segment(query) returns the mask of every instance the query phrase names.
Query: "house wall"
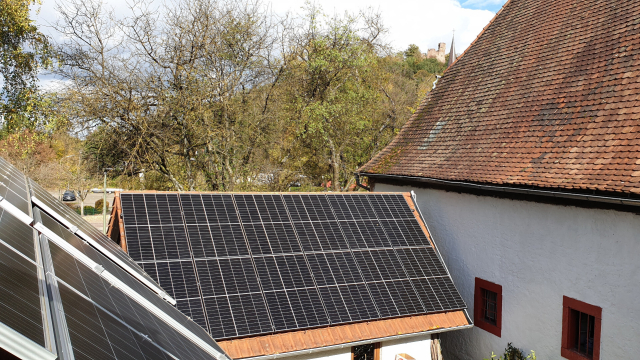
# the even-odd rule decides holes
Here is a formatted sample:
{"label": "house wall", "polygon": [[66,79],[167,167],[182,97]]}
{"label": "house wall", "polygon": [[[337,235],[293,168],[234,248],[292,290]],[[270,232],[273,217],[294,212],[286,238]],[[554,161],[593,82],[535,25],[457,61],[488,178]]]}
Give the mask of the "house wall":
{"label": "house wall", "polygon": [[[419,336],[382,342],[380,350],[380,360],[395,360],[396,354],[404,353],[413,357],[417,360],[431,360],[430,348],[431,344],[430,335]],[[286,360],[351,360],[351,346],[346,346],[345,348],[327,351],[321,351],[309,354],[282,358]]]}
{"label": "house wall", "polygon": [[380,360],[395,360],[397,354],[405,353],[417,360],[431,360],[431,340],[430,335],[421,336],[403,339],[387,341],[381,343],[380,352]]}
{"label": "house wall", "polygon": [[377,183],[374,191],[416,191],[418,204],[457,287],[469,307],[469,313],[472,317],[475,276],[502,285],[503,292],[502,338],[497,337],[477,327],[471,329],[445,333],[441,337],[445,359],[479,360],[490,356],[491,352],[501,353],[508,343],[527,351],[534,349],[539,359],[560,359],[563,294],[602,308],[601,359],[627,359],[640,353],[640,273],[640,215],[612,210],[589,209],[481,196],[431,189]]}
{"label": "house wall", "polygon": [[341,349],[325,351],[321,351],[309,354],[292,356],[288,357],[284,357],[283,359],[288,360],[345,360],[351,360],[351,348],[347,346],[347,347]]}

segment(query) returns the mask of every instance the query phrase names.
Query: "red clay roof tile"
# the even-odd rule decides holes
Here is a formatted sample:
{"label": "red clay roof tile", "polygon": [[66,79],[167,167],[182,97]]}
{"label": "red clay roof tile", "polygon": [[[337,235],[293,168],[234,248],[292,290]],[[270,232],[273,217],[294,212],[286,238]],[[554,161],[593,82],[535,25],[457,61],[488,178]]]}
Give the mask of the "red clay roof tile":
{"label": "red clay roof tile", "polygon": [[437,87],[420,106],[393,142],[360,170],[364,173],[414,176],[498,184],[639,193],[640,179],[636,165],[640,160],[640,0],[615,1],[601,0],[510,0],[485,30],[439,81]]}

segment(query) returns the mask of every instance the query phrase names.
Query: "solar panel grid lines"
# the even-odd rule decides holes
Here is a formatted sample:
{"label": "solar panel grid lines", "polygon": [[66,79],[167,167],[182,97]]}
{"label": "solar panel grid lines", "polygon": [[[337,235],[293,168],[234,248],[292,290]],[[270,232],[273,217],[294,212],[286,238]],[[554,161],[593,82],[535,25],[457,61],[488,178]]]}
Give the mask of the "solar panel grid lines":
{"label": "solar panel grid lines", "polygon": [[[283,330],[282,326],[290,326],[295,323],[295,327],[310,327],[328,323],[328,317],[305,258],[303,254],[292,254],[302,252],[302,248],[294,228],[291,224],[291,218],[281,195],[265,194],[267,195],[234,195],[234,199],[238,200],[240,214],[246,233],[248,242],[252,253],[252,257],[263,291],[274,291],[274,294],[265,294],[265,300],[270,311],[275,330]],[[245,220],[253,222],[259,219],[265,236],[260,229],[256,230],[257,224],[245,224]],[[276,305],[273,299],[285,300],[288,306]],[[312,310],[314,316],[308,319],[306,309]],[[259,254],[284,254],[286,255],[261,256]],[[318,299],[322,307],[318,308]]]}
{"label": "solar panel grid lines", "polygon": [[[411,215],[412,219],[400,220],[396,221],[396,225],[403,225],[398,227],[405,243],[398,242],[398,233],[393,233],[383,222],[383,229],[388,237],[396,239],[396,241],[391,240],[392,243],[410,246],[427,246],[435,256],[435,252],[429,240],[416,220],[415,215],[409,211],[404,210],[407,216]],[[411,278],[410,283],[425,312],[427,312],[434,308],[445,309],[439,297],[435,295],[434,289],[431,282],[417,282]],[[400,261],[402,268],[408,276],[413,273],[426,275],[424,266],[421,266],[425,257],[419,258],[421,253],[418,249],[415,253],[411,251],[414,259],[407,257],[407,262],[403,261],[401,254],[402,250],[398,249],[394,245],[394,250]],[[434,264],[431,260],[428,265],[434,265],[445,270],[441,259]],[[398,198],[386,198],[393,204],[397,203]],[[407,200],[403,198],[402,201],[406,202]],[[429,255],[429,249],[426,254]],[[427,268],[431,270],[432,266]],[[406,209],[410,208],[407,205]]]}
{"label": "solar panel grid lines", "polygon": [[[331,200],[327,199],[327,203],[330,210],[336,220],[340,220],[341,216],[344,220],[346,217],[344,210],[348,211],[348,207],[341,203],[337,205],[340,206],[340,217],[336,212],[333,206],[331,206]],[[363,285],[363,286],[372,302],[376,312],[379,317],[382,314],[377,304],[374,299],[373,294],[366,282]],[[359,299],[363,300],[362,306],[366,309],[370,309],[370,307],[365,306],[369,303],[366,298],[362,297],[362,286],[356,290],[360,290],[357,295],[356,299],[352,299],[351,303],[355,303]],[[339,227],[343,237],[346,241],[348,249],[353,255],[353,251],[350,245],[346,234],[343,227],[340,221],[338,221]],[[366,279],[360,266],[357,261],[354,261],[355,267],[358,271],[362,279]],[[353,296],[354,295],[351,291],[349,295]],[[341,293],[344,298],[344,294],[341,290]]]}
{"label": "solar panel grid lines", "polygon": [[[339,248],[342,246],[331,246],[331,244],[337,244],[346,243],[337,241],[335,234],[335,227],[331,227],[327,229],[332,232],[331,236],[327,236],[326,226],[322,228],[324,234],[324,238],[320,237],[313,223],[309,224],[305,223],[300,224],[301,228],[297,228],[294,219],[298,220],[302,219],[301,214],[308,214],[307,206],[302,202],[291,201],[292,198],[281,194],[284,207],[288,215],[289,221],[294,224],[293,230],[300,249],[303,253],[305,262],[310,272],[310,278],[317,290],[317,294],[325,314],[326,319],[329,324],[347,321],[353,321],[347,309],[347,306],[339,291],[329,291],[327,299],[322,294],[316,274],[322,278],[319,283],[336,283],[335,278],[331,272],[331,278],[328,278],[326,270],[332,271],[330,266],[323,268],[322,264],[318,263],[319,258],[315,258],[317,266],[316,270],[320,269],[319,273],[312,270],[312,262],[306,252],[305,245],[312,243],[311,239],[316,239],[320,249],[326,248],[328,250],[334,248]],[[327,216],[319,216],[316,207],[312,202],[316,218],[325,220],[330,218]],[[304,225],[311,225],[315,234],[315,237],[309,235],[308,228]],[[313,250],[314,246],[306,246],[306,248]],[[316,203],[322,206],[322,200]],[[312,218],[308,215],[303,218]],[[301,238],[300,230],[303,233]]]}
{"label": "solar panel grid lines", "polygon": [[[436,311],[447,307],[434,303],[432,283],[417,281],[426,276],[431,277],[441,274],[444,268],[402,194],[180,194],[184,214],[183,227],[193,261],[210,333],[219,339],[350,322]],[[436,292],[449,292],[455,306],[456,294],[445,284],[440,284]],[[267,320],[257,325],[248,321],[262,313]],[[159,277],[158,270],[142,261],[144,267]],[[228,317],[215,307],[221,306],[230,312]],[[233,205],[233,212],[229,214],[229,203]],[[191,296],[182,300],[196,301]]]}
{"label": "solar panel grid lines", "polygon": [[[200,279],[197,267],[194,260],[194,255],[190,239],[191,237],[197,235],[193,232],[185,231],[186,235],[187,243],[189,254],[190,268],[193,272],[193,277],[189,274],[189,278],[183,274],[185,281],[195,282],[197,293],[186,293],[188,299],[181,302],[181,307],[187,309],[188,313],[192,315],[194,320],[200,325],[209,333],[211,333],[210,326],[203,299],[203,293],[201,288]],[[204,221],[208,223],[208,219],[204,210],[204,206],[202,199],[199,195],[181,196],[178,196],[179,206],[181,210],[180,212],[183,224],[188,224],[190,221],[198,223]],[[186,286],[184,287],[193,290],[193,286]],[[198,233],[196,238],[201,239],[200,234]]]}
{"label": "solar panel grid lines", "polygon": [[54,218],[68,229],[72,229],[81,238],[89,243],[94,248],[150,289],[163,298],[172,303],[175,303],[173,299],[166,297],[168,296],[160,286],[156,283],[143,271],[136,264],[117,244],[103,234],[68,207],[53,197],[43,188],[31,179],[29,179],[29,185],[31,193],[31,202],[36,205]]}
{"label": "solar panel grid lines", "polygon": [[36,246],[32,236],[33,232],[32,228],[21,221],[9,212],[4,209],[0,208],[0,233],[4,235],[0,239],[12,248],[16,249],[21,254],[27,257],[33,261],[36,261]]}
{"label": "solar panel grid lines", "polygon": [[[408,297],[407,301],[402,301],[396,295],[395,299],[398,299],[397,303],[403,303],[402,306],[405,311],[427,312],[427,306],[425,306],[424,302],[420,297],[419,291],[414,283],[409,280],[409,289],[405,286],[404,290],[405,290],[404,294]],[[390,210],[389,203],[394,204],[394,200],[398,200],[397,198],[389,197],[385,199],[381,197],[376,199],[377,206],[374,206],[374,202],[371,201],[371,198],[367,198],[375,214],[378,219],[387,215],[386,211]],[[404,264],[401,260],[396,249],[392,249],[394,256],[395,254],[395,259],[400,265],[403,272],[407,279],[409,278],[409,274]],[[394,242],[392,239],[396,238],[397,234],[388,233],[384,226],[381,226],[382,231],[385,235],[392,247]],[[416,306],[412,306],[415,302],[416,299],[420,305],[420,310]],[[404,233],[400,234],[404,237]],[[415,298],[411,296],[415,294]],[[414,216],[413,221],[416,220]],[[402,200],[406,203],[406,200]],[[375,211],[379,209],[381,211]],[[390,253],[388,257],[391,257]],[[414,263],[414,265],[419,265]],[[423,237],[424,233],[422,233]]]}
{"label": "solar panel grid lines", "polygon": [[[322,291],[331,297],[326,301],[336,308],[326,307],[327,312],[330,318],[339,321],[339,319],[345,317],[340,315],[343,311],[341,304],[352,304],[356,304],[358,309],[367,309],[368,311],[364,314],[352,309],[349,316],[352,321],[366,320],[377,316],[377,309],[374,310],[375,316],[371,312],[371,304],[375,308],[375,304],[367,287],[364,282],[360,285],[360,289],[365,288],[368,300],[362,297],[362,291],[355,293],[347,291],[352,287],[345,287],[335,288],[342,290],[337,292],[340,296],[342,301],[336,301],[335,296],[336,292],[331,292],[332,289]],[[323,242],[322,232],[318,230],[319,226],[326,234],[327,223],[322,223],[318,226],[314,222],[313,227],[316,234],[320,240],[321,246],[320,250],[345,249],[350,252],[349,245],[345,238],[342,227],[335,223],[328,223],[332,228],[331,237],[326,237],[327,241]],[[317,196],[310,196],[312,207],[316,214],[323,214],[322,219],[337,219],[330,202],[324,194]],[[362,275],[357,265],[353,262],[355,266],[350,269],[356,270],[362,280]],[[339,272],[337,271],[332,273],[334,281]],[[324,201],[312,201],[317,198],[326,200]],[[308,210],[305,203],[303,201],[303,206]],[[334,246],[327,246],[330,244]]]}
{"label": "solar panel grid lines", "polygon": [[41,300],[38,273],[38,264],[15,250],[0,244],[0,321],[17,331],[42,347],[46,346],[45,330]]}
{"label": "solar panel grid lines", "polygon": [[[276,327],[273,315],[271,310],[269,307],[268,299],[264,291],[263,285],[259,276],[255,261],[252,255],[251,247],[249,243],[247,232],[242,224],[244,223],[243,218],[243,214],[240,210],[240,208],[244,209],[244,218],[249,221],[251,221],[251,215],[248,214],[246,209],[248,205],[246,197],[237,199],[236,196],[232,195],[231,199],[239,224],[241,233],[244,240],[248,255],[256,282],[262,299],[261,305],[263,304],[269,319],[269,324],[271,327],[271,331],[275,331]],[[227,296],[231,310],[231,300],[236,300],[235,297]],[[236,330],[236,336],[240,334],[234,320],[234,326]],[[251,278],[250,273],[243,271],[244,275]],[[264,328],[267,324],[261,324],[260,329]],[[225,292],[226,290],[226,284],[225,286]],[[233,317],[233,312],[231,312],[231,313]]]}
{"label": "solar panel grid lines", "polygon": [[[30,203],[28,195],[28,190],[26,178],[18,169],[4,159],[0,158],[0,195],[3,200],[0,200],[0,206],[5,207],[12,211],[17,210],[15,215],[23,221],[27,223],[30,215]],[[26,216],[20,216],[18,212]]]}
{"label": "solar panel grid lines", "polygon": [[123,359],[170,359],[175,358],[157,345],[151,342],[142,334],[113,316],[95,304],[89,299],[79,294],[62,282],[59,288],[62,302],[66,304],[64,315],[69,328],[70,341],[73,343],[76,357]]}
{"label": "solar panel grid lines", "polygon": [[[120,317],[124,321],[146,335],[156,335],[153,341],[165,347],[170,351],[175,353],[173,347],[175,341],[179,342],[186,341],[198,343],[197,338],[188,336],[189,330],[184,329],[184,322],[172,321],[160,313],[158,309],[142,300],[138,294],[122,292],[124,288],[113,279],[104,278],[93,270],[87,267],[84,263],[80,262],[53,243],[49,243],[54,264],[56,279],[67,284],[87,297],[110,313]],[[217,344],[212,342],[209,346],[199,345],[197,352],[206,351],[212,355],[219,354],[222,350],[211,348]],[[186,350],[177,349],[177,354],[181,357],[191,358],[189,354],[184,355]],[[196,332],[203,330],[194,324]],[[166,310],[178,311],[173,308]]]}

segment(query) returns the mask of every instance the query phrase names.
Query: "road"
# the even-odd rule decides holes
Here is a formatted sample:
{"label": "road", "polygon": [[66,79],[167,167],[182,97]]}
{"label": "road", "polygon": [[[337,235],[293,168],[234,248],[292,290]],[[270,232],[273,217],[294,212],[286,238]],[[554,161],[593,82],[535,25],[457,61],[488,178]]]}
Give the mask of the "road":
{"label": "road", "polygon": [[[103,218],[101,214],[99,215],[95,215],[85,216],[84,218],[95,227],[101,231],[103,230]],[[103,198],[103,193],[89,193],[85,201],[85,206],[95,206],[96,201]],[[107,222],[108,224],[111,208],[115,194],[111,193],[112,194],[107,194],[107,199],[109,206],[107,213]],[[59,195],[58,190],[48,190],[48,192],[56,198],[60,199],[62,195]],[[71,204],[75,204],[80,205],[79,201],[70,202],[68,201],[64,203]]]}

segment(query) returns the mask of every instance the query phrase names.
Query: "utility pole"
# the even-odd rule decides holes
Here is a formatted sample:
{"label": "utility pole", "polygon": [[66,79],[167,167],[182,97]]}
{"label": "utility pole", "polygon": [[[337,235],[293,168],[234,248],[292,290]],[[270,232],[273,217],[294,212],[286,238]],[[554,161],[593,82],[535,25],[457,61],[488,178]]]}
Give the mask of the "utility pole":
{"label": "utility pole", "polygon": [[104,178],[103,199],[103,233],[106,234],[107,232],[107,222],[106,218],[107,204],[106,193],[107,195],[107,171],[109,170],[113,170],[113,168],[104,168],[103,170],[104,174]]}

